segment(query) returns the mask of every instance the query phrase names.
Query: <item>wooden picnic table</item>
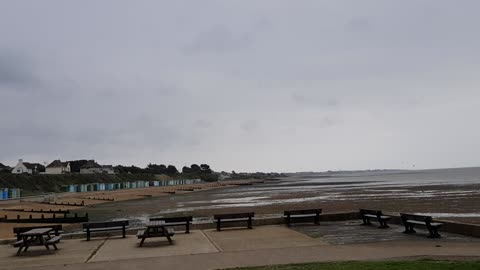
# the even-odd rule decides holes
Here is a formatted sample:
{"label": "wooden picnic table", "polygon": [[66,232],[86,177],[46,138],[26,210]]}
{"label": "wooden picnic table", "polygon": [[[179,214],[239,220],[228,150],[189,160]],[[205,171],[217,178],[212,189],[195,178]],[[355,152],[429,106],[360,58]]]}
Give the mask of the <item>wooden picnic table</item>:
{"label": "wooden picnic table", "polygon": [[24,232],[19,235],[21,239],[13,245],[19,247],[17,254],[19,256],[23,249],[25,253],[30,246],[45,246],[46,250],[50,250],[49,246],[52,245],[57,251],[56,243],[58,243],[61,237],[59,235],[52,238],[49,233],[55,229],[53,228],[37,228]]}
{"label": "wooden picnic table", "polygon": [[149,221],[146,225],[146,230],[142,230],[138,232],[137,236],[140,240],[141,238],[140,246],[142,246],[146,238],[157,237],[166,237],[170,244],[174,243],[173,242],[171,238],[174,234],[174,232],[173,228],[167,228],[165,221],[161,220],[157,220],[155,221]]}

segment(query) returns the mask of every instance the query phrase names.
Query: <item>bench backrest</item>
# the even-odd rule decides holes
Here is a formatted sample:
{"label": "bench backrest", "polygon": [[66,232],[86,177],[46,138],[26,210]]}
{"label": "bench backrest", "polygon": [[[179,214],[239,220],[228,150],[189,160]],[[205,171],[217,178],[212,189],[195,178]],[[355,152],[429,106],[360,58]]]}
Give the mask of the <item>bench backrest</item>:
{"label": "bench backrest", "polygon": [[288,210],[284,211],[284,215],[289,215],[287,214],[294,215],[301,215],[316,214],[318,213],[319,215],[322,211],[322,209],[305,209],[303,210]]}
{"label": "bench backrest", "polygon": [[402,221],[411,220],[424,222],[428,224],[431,223],[432,219],[432,217],[430,216],[419,215],[409,214],[400,213],[400,214]]}
{"label": "bench backrest", "polygon": [[18,236],[18,235],[22,233],[33,229],[42,228],[53,228],[53,231],[57,232],[62,230],[62,225],[47,225],[43,226],[39,226],[23,227],[14,227],[13,230],[14,234]]}
{"label": "bench backrest", "polygon": [[150,221],[165,221],[165,223],[169,223],[184,222],[192,222],[193,218],[192,216],[184,216],[182,217],[166,217],[150,218]]}
{"label": "bench backrest", "polygon": [[383,213],[379,210],[365,209],[360,209],[360,214],[363,215],[367,215],[365,214],[372,215],[381,216],[382,214]]}
{"label": "bench backrest", "polygon": [[254,212],[249,212],[247,213],[240,213],[226,214],[222,214],[214,215],[214,219],[228,219],[243,218],[247,218],[254,217]]}
{"label": "bench backrest", "polygon": [[120,220],[118,221],[102,222],[88,223],[84,223],[83,225],[83,229],[92,228],[104,228],[125,226],[129,226],[129,221],[127,220]]}

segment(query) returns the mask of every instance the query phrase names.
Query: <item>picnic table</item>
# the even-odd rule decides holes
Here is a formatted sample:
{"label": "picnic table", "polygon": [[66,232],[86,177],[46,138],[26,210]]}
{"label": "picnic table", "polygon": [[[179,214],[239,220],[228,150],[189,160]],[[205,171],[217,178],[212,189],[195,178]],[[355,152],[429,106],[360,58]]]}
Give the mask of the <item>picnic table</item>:
{"label": "picnic table", "polygon": [[146,225],[146,230],[142,230],[138,231],[137,236],[137,238],[141,239],[140,245],[139,246],[141,247],[146,239],[146,238],[159,237],[166,237],[170,244],[174,243],[173,242],[171,238],[174,234],[174,229],[172,228],[167,227],[165,221],[161,220],[157,220],[153,221],[149,221]]}
{"label": "picnic table", "polygon": [[45,246],[46,250],[50,250],[49,246],[53,246],[57,251],[58,249],[56,245],[60,240],[61,236],[59,235],[52,238],[49,233],[55,229],[53,228],[36,228],[28,231],[24,232],[19,235],[21,239],[14,243],[14,246],[19,248],[17,252],[17,257],[22,251],[26,252],[30,246]]}

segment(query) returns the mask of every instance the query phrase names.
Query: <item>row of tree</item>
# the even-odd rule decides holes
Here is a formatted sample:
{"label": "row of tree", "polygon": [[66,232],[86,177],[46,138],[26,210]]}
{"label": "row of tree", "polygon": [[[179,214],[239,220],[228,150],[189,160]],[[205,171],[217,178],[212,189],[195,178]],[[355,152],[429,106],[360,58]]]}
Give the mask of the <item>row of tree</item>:
{"label": "row of tree", "polygon": [[193,164],[190,166],[184,166],[181,172],[173,165],[155,164],[149,163],[146,168],[142,168],[135,166],[125,166],[119,165],[115,167],[115,171],[120,174],[124,173],[135,174],[163,174],[173,176],[180,174],[180,173],[190,177],[197,177],[206,180],[215,181],[218,177],[214,172],[209,165],[205,164],[197,165],[199,164]]}

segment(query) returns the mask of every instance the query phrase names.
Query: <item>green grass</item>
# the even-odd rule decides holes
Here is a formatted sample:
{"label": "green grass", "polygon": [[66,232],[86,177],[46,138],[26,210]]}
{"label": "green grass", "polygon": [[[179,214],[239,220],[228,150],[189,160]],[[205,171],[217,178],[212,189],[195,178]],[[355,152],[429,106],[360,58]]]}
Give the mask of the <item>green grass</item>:
{"label": "green grass", "polygon": [[480,269],[480,262],[466,261],[432,261],[424,260],[422,261],[380,262],[341,262],[319,263],[315,263],[291,265],[278,265],[262,267],[244,268],[235,268],[235,270],[431,270],[473,270]]}

